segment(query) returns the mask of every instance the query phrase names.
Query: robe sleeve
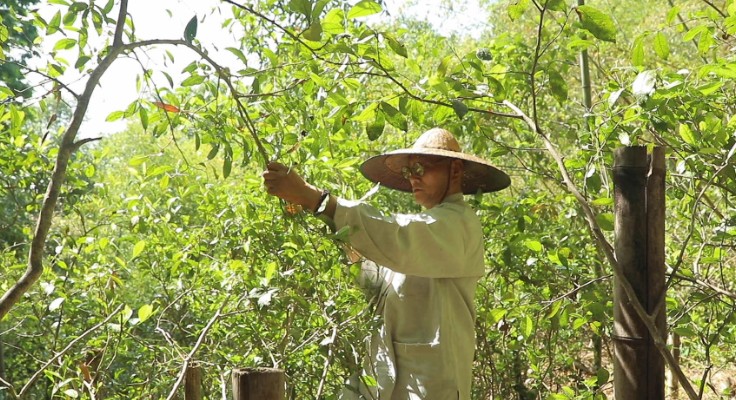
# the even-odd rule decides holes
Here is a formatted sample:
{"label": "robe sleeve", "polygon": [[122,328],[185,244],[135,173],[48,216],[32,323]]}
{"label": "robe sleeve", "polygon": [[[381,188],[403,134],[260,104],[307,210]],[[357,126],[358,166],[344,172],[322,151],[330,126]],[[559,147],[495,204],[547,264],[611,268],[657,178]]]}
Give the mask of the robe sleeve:
{"label": "robe sleeve", "polygon": [[467,263],[468,246],[482,246],[482,232],[475,216],[469,207],[455,203],[443,203],[421,213],[409,214],[384,215],[373,207],[363,202],[339,199],[334,220],[337,229],[349,226],[349,244],[367,258],[378,264],[400,273],[417,276],[435,278],[451,278],[477,276],[482,275],[482,271],[477,271],[476,263]]}

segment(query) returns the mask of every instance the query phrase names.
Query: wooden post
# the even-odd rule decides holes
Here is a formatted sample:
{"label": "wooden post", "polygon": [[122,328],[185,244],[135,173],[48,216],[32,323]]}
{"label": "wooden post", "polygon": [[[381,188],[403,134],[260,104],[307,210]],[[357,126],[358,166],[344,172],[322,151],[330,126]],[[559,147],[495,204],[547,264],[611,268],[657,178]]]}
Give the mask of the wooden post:
{"label": "wooden post", "polygon": [[202,384],[202,373],[200,365],[190,365],[187,369],[185,375],[185,400],[201,400],[202,398],[201,390]]}
{"label": "wooden post", "polygon": [[[652,157],[647,157],[646,147],[637,146],[616,149],[614,155],[615,237],[615,253],[624,275],[631,284],[638,299],[650,314],[665,295],[664,256],[664,153],[662,148],[655,148]],[[614,391],[616,400],[664,400],[664,362],[643,322],[638,317],[620,283],[616,281],[614,285]],[[666,330],[666,309],[662,305],[655,319],[657,326],[663,334]]]}
{"label": "wooden post", "polygon": [[235,369],[232,374],[233,392],[233,396],[234,400],[285,400],[285,375],[283,370],[270,368],[247,368],[245,369]]}

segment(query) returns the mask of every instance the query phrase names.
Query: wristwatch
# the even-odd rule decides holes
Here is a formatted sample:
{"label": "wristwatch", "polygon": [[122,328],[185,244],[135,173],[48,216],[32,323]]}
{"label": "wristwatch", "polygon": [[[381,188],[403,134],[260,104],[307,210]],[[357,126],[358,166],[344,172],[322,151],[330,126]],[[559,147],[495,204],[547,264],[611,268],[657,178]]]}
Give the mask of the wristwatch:
{"label": "wristwatch", "polygon": [[327,189],[323,189],[321,193],[319,201],[315,210],[312,215],[318,216],[322,214],[326,211],[329,201],[329,197],[330,193]]}

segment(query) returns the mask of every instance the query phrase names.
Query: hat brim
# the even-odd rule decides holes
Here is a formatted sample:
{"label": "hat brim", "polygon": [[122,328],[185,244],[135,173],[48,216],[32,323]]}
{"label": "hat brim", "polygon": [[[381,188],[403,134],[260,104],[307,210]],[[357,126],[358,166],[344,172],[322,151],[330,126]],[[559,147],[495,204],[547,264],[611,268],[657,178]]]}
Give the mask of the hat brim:
{"label": "hat brim", "polygon": [[360,167],[361,172],[367,179],[393,189],[405,192],[412,192],[411,183],[401,175],[401,167],[408,165],[408,157],[412,155],[445,157],[462,160],[464,164],[462,190],[464,194],[488,193],[501,190],[508,187],[512,181],[508,175],[481,158],[468,154],[453,151],[438,149],[401,149],[372,157],[365,161]]}

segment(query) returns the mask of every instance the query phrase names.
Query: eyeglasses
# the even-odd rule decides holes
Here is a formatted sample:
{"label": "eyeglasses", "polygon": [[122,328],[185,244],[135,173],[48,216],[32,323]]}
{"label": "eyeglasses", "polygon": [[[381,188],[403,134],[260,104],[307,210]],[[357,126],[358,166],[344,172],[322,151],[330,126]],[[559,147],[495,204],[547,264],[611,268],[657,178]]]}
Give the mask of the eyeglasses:
{"label": "eyeglasses", "polygon": [[409,180],[413,176],[418,177],[422,177],[425,173],[426,169],[437,163],[446,159],[447,158],[443,158],[438,160],[427,162],[429,161],[421,162],[415,162],[410,166],[405,166],[401,168],[401,174],[405,179]]}
{"label": "eyeglasses", "polygon": [[419,162],[415,162],[412,166],[406,166],[402,167],[401,172],[402,176],[406,179],[409,180],[412,175],[417,177],[421,177],[424,175],[425,169],[423,165]]}

